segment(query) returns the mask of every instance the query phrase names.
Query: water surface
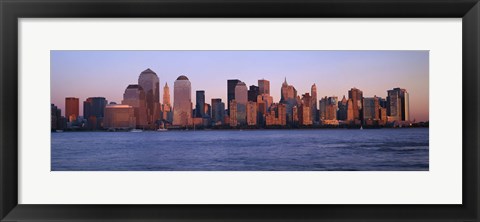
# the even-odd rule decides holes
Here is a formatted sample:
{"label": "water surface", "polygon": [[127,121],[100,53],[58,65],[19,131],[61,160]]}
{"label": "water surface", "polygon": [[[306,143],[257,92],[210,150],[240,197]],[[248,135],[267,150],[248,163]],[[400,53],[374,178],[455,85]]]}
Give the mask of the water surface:
{"label": "water surface", "polygon": [[52,133],[51,167],[53,171],[325,171],[423,171],[429,169],[429,128],[404,128],[402,129],[319,129],[297,130],[223,130],[148,132],[135,133],[131,132],[74,132]]}

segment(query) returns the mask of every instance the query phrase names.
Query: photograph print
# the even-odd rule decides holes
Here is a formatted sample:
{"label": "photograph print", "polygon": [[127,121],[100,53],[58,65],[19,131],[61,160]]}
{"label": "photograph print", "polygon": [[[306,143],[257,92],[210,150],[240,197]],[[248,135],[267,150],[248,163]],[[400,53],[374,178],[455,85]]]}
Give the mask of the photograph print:
{"label": "photograph print", "polygon": [[51,80],[51,171],[429,171],[429,51],[407,50],[324,51],[320,50],[248,50],[202,51],[162,50],[152,51],[52,50],[50,54]]}

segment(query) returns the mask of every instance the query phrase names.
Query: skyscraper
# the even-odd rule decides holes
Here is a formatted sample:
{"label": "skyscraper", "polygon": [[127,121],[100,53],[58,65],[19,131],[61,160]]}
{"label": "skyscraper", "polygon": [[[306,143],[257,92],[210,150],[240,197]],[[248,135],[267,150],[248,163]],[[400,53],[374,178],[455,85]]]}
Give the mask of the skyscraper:
{"label": "skyscraper", "polygon": [[171,104],[170,99],[170,94],[169,87],[167,83],[165,83],[163,97],[163,102],[161,112],[162,110],[162,119],[167,121],[171,123],[173,120],[173,116]]}
{"label": "skyscraper", "polygon": [[354,107],[352,99],[348,99],[347,104],[347,121],[351,122],[355,120],[354,117]]}
{"label": "skyscraper", "polygon": [[247,125],[252,126],[257,125],[257,106],[256,102],[250,101],[249,100],[246,107],[247,111]]}
{"label": "skyscraper", "polygon": [[270,82],[268,80],[262,79],[260,80],[258,80],[259,94],[265,94],[270,95]]}
{"label": "skyscraper", "polygon": [[402,119],[402,104],[400,96],[400,92],[401,91],[393,89],[395,90],[388,90],[387,93],[387,104],[388,102],[387,110],[387,114],[390,122],[391,121],[401,121]]}
{"label": "skyscraper", "polygon": [[346,120],[347,118],[347,100],[344,95],[342,99],[342,100],[338,102],[338,106],[337,119],[340,120]]}
{"label": "skyscraper", "polygon": [[298,110],[299,102],[297,98],[297,92],[294,86],[288,84],[286,78],[282,84],[281,89],[281,96],[280,103],[286,104],[287,122],[291,123],[295,120],[293,119],[298,117],[293,114],[293,107],[297,106],[297,112]]}
{"label": "skyscraper", "polygon": [[259,94],[259,87],[254,85],[252,85],[249,87],[248,94],[248,101],[257,102],[257,98]]}
{"label": "skyscraper", "polygon": [[362,106],[363,98],[363,92],[360,90],[356,88],[352,88],[348,93],[349,94],[349,98],[350,100],[351,98],[353,107],[352,106],[353,112],[353,116],[355,120],[361,120],[362,118],[362,112],[363,104]]}
{"label": "skyscraper", "polygon": [[177,78],[177,79],[174,83],[174,101],[173,113],[174,111],[173,120],[173,125],[184,126],[192,124],[192,112],[191,89],[191,84],[189,80],[186,76],[182,75]]}
{"label": "skyscraper", "polygon": [[229,105],[231,100],[235,99],[235,88],[238,82],[240,82],[240,80],[236,79],[229,79],[231,80],[227,80],[227,101],[228,107],[227,112],[229,116],[230,114],[230,107]]}
{"label": "skyscraper", "polygon": [[224,120],[225,109],[225,105],[220,98],[213,98],[211,104],[212,102],[212,121],[213,121],[215,125],[219,125],[223,124]]}
{"label": "skyscraper", "polygon": [[146,96],[144,91],[141,86],[140,86],[136,84],[132,84],[127,86],[123,95],[123,99],[121,103],[122,104],[131,106],[134,110],[134,115],[136,119],[136,128],[142,129],[148,127],[147,117],[147,113]]}
{"label": "skyscraper", "polygon": [[327,98],[326,111],[326,115],[325,119],[328,120],[337,120],[338,101],[338,97],[334,96],[332,96]]}
{"label": "skyscraper", "polygon": [[170,97],[169,87],[167,83],[166,82],[164,88],[163,93],[164,91],[163,98],[163,104],[165,104],[169,106],[171,106]]}
{"label": "skyscraper", "polygon": [[248,100],[248,90],[246,84],[243,82],[238,82],[235,88],[235,98],[237,105],[237,123],[240,125],[246,125],[246,107]]}
{"label": "skyscraper", "polygon": [[311,106],[311,111],[312,121],[319,121],[318,115],[317,100],[317,89],[316,84],[313,84],[311,87],[311,94],[312,100],[311,98],[311,103],[310,108]]}
{"label": "skyscraper", "polygon": [[230,101],[229,106],[230,112],[229,119],[229,123],[231,127],[236,127],[238,125],[237,110],[237,103],[235,99],[234,99]]}
{"label": "skyscraper", "polygon": [[160,102],[159,85],[159,79],[156,73],[152,71],[152,70],[148,68],[141,73],[138,79],[138,85],[142,88],[145,93],[146,101],[147,119],[147,123],[151,129],[155,127],[155,122],[159,119],[160,109],[159,111],[160,105],[159,100]]}
{"label": "skyscraper", "polygon": [[387,91],[388,96],[387,99],[387,113],[389,117],[393,120],[409,121],[409,94],[406,89],[396,88]]}
{"label": "skyscraper", "polygon": [[368,120],[372,120],[377,121],[379,120],[379,114],[380,108],[379,101],[378,97],[374,96],[376,97],[371,97],[367,98],[367,97],[363,99],[363,116],[364,122]]}
{"label": "skyscraper", "polygon": [[199,118],[203,118],[205,115],[204,107],[205,105],[205,91],[203,90],[197,90],[196,93],[196,100],[195,113],[195,117]]}
{"label": "skyscraper", "polygon": [[72,97],[69,97],[65,98],[65,116],[68,122],[76,122],[79,115],[79,98]]}
{"label": "skyscraper", "polygon": [[89,97],[83,104],[84,109],[83,112],[83,117],[87,120],[87,124],[88,128],[93,130],[96,129],[101,128],[103,124],[104,113],[105,107],[107,104],[107,100],[103,97]]}
{"label": "skyscraper", "polygon": [[53,104],[51,104],[51,131],[62,130],[65,128],[65,123],[66,125],[65,118],[61,116],[61,109],[57,109],[59,108]]}

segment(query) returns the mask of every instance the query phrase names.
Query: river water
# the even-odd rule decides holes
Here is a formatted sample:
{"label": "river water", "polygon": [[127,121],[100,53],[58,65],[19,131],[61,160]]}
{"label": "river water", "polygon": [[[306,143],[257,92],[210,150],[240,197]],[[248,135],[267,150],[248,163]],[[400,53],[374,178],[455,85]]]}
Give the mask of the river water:
{"label": "river water", "polygon": [[399,129],[327,129],[285,130],[213,130],[150,132],[74,132],[52,133],[51,164],[52,171],[327,171],[422,171],[429,170],[429,128],[401,128]]}

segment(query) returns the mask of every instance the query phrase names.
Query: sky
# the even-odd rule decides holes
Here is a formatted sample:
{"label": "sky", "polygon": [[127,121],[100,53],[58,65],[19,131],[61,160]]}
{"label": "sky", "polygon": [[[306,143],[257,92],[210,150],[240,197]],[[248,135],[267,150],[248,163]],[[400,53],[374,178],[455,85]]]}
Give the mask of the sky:
{"label": "sky", "polygon": [[168,82],[173,105],[173,86],[177,76],[184,75],[188,77],[192,86],[192,101],[195,105],[195,90],[205,90],[205,101],[210,104],[212,98],[221,98],[224,103],[227,97],[227,79],[239,79],[249,85],[258,85],[258,79],[266,79],[270,81],[270,91],[275,103],[280,100],[280,90],[284,79],[296,88],[299,95],[309,92],[314,82],[317,87],[317,99],[326,96],[338,96],[339,100],[345,95],[348,100],[348,90],[355,87],[363,91],[364,98],[376,96],[386,98],[387,90],[399,87],[408,90],[410,102],[410,118],[426,122],[429,118],[429,51],[320,51],[316,50],[304,51],[176,51],[77,51],[52,50],[51,55],[51,102],[59,107],[64,115],[65,105],[65,97],[76,97],[80,99],[80,115],[83,115],[83,101],[89,97],[104,97],[110,102],[121,103],[124,91],[129,84],[138,84],[138,78],[141,72],[148,68],[156,72],[160,80],[160,103],[163,97],[163,86]]}

